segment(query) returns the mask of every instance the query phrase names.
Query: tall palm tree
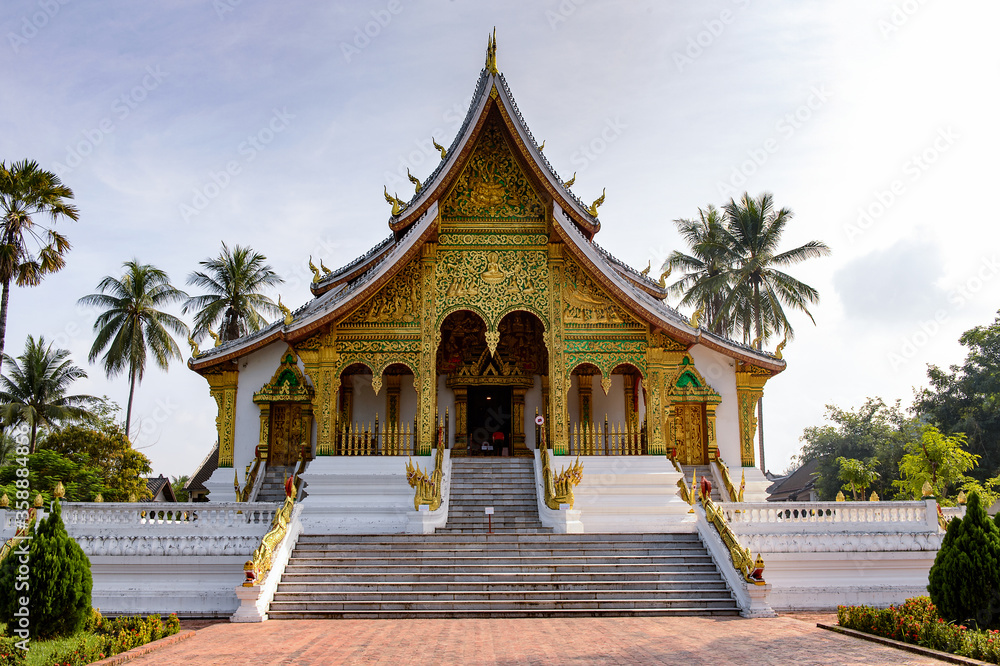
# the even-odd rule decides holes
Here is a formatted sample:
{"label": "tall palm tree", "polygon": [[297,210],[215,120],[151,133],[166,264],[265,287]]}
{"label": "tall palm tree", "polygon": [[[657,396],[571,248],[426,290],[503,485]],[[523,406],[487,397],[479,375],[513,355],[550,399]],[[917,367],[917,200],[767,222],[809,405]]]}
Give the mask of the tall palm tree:
{"label": "tall palm tree", "polygon": [[0,416],[5,427],[26,424],[29,430],[29,452],[34,453],[38,428],[54,429],[64,422],[78,420],[91,420],[94,416],[88,408],[98,400],[90,395],[66,395],[72,382],[87,376],[86,372],[68,360],[69,351],[64,349],[53,349],[41,336],[36,340],[29,334],[23,353],[15,359],[4,354],[4,361],[8,364],[9,374],[0,376]]}
{"label": "tall palm tree", "polygon": [[55,223],[61,217],[78,220],[78,209],[68,202],[74,195],[71,189],[65,186],[55,174],[42,170],[36,162],[24,160],[9,165],[0,161],[0,225],[0,283],[2,290],[0,297],[0,365],[3,358],[10,286],[12,282],[18,286],[37,286],[46,274],[60,270],[65,264],[64,254],[71,248],[68,240],[50,227],[46,228],[36,220],[39,215],[49,215]]}
{"label": "tall palm tree", "polygon": [[759,349],[772,336],[782,335],[789,339],[793,336],[793,329],[785,313],[784,307],[802,311],[816,324],[807,306],[819,302],[819,294],[815,289],[785,273],[782,269],[808,259],[829,255],[830,248],[822,241],[810,241],[794,249],[778,252],[781,237],[793,214],[789,208],[774,209],[773,194],[765,192],[755,199],[745,192],[739,201],[732,200],[724,206],[725,218],[723,245],[729,266],[726,277],[730,289],[722,304],[722,315],[731,317],[746,341],[753,335]]}
{"label": "tall palm tree", "polygon": [[190,297],[183,306],[182,312],[195,311],[193,338],[200,341],[212,326],[219,324],[221,342],[230,341],[263,328],[267,323],[262,314],[276,316],[281,312],[276,304],[261,291],[281,284],[285,281],[266,263],[266,257],[250,248],[237,245],[231,251],[223,241],[220,256],[199,262],[204,270],[193,272],[186,282],[210,292],[205,295]]}
{"label": "tall palm tree", "polygon": [[79,299],[80,304],[95,306],[104,310],[95,321],[94,330],[98,332],[87,359],[92,363],[104,352],[102,359],[106,376],[111,377],[127,371],[130,385],[125,430],[129,434],[135,386],[143,380],[148,353],[160,368],[167,370],[171,359],[182,360],[180,349],[169,333],[186,336],[189,328],[178,317],[156,309],[187,298],[187,294],[171,285],[166,272],[151,265],[139,263],[137,258],[123,263],[124,272],[121,278],[106,275],[97,286],[98,292]]}
{"label": "tall palm tree", "polygon": [[[793,214],[789,208],[774,209],[773,194],[766,192],[754,199],[746,192],[738,202],[732,198],[725,206],[725,230],[723,244],[726,249],[729,266],[726,277],[730,289],[721,306],[723,316],[728,316],[747,342],[752,334],[759,350],[771,336],[781,335],[790,340],[794,332],[785,312],[784,307],[802,311],[816,324],[807,306],[819,302],[819,293],[813,288],[780,270],[808,259],[829,255],[830,248],[821,241],[810,241],[794,249],[779,252],[781,237]],[[758,434],[761,471],[766,471],[764,448],[763,398],[758,401]]]}
{"label": "tall palm tree", "polygon": [[673,296],[683,296],[679,304],[701,310],[710,330],[719,334],[729,334],[731,327],[727,319],[721,316],[721,306],[728,292],[726,280],[726,252],[722,241],[724,230],[722,213],[712,204],[705,209],[699,208],[699,220],[679,219],[674,221],[679,233],[691,249],[691,255],[675,250],[663,265],[663,269],[678,270],[684,273],[681,278],[669,286],[668,293]]}

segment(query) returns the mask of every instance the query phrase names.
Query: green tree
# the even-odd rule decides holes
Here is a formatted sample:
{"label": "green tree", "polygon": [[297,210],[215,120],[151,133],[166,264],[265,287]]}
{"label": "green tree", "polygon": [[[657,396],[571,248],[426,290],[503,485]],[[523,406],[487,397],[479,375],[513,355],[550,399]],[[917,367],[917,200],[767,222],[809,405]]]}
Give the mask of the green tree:
{"label": "green tree", "polygon": [[[28,481],[33,499],[36,492],[41,494],[46,503],[53,499],[53,492],[60,481],[64,484],[66,501],[92,501],[99,493],[106,498],[112,495],[113,490],[104,483],[100,469],[88,460],[84,463],[50,450],[40,450],[27,456]],[[11,464],[0,468],[0,496],[5,493],[12,499],[16,496],[15,483],[20,465]]]}
{"label": "green tree", "polygon": [[839,458],[855,459],[872,463],[879,476],[870,486],[883,498],[892,497],[893,481],[899,478],[899,462],[904,454],[905,442],[919,436],[921,426],[905,416],[898,401],[890,406],[879,398],[868,398],[862,406],[852,410],[844,410],[832,405],[827,405],[826,418],[833,423],[805,428],[801,439],[805,442],[799,457],[802,463],[815,459],[819,462],[815,488],[821,500],[832,500],[841,488]]}
{"label": "green tree", "polygon": [[988,517],[978,494],[974,492],[969,496],[966,514],[962,520],[954,519],[949,523],[946,535],[929,574],[928,590],[932,601],[944,619],[958,623],[965,623],[982,628],[996,627],[1000,616],[1000,531]]}
{"label": "green tree", "polygon": [[16,625],[20,598],[27,595],[31,636],[44,639],[70,636],[80,631],[91,611],[92,578],[89,560],[81,548],[68,534],[62,521],[60,504],[57,500],[51,513],[34,528],[29,548],[28,589],[16,587],[19,576],[20,557],[7,557],[0,565],[0,620],[12,627]]}
{"label": "green tree", "polygon": [[38,220],[38,216],[51,217],[53,224],[61,218],[78,220],[78,209],[67,201],[74,197],[72,190],[64,185],[56,175],[41,169],[36,162],[25,160],[8,165],[0,161],[0,210],[2,229],[0,233],[0,335],[0,359],[3,359],[10,287],[11,283],[22,287],[38,286],[45,275],[60,270],[65,264],[64,255],[71,249],[68,240],[50,227],[46,228]]}
{"label": "green tree", "polygon": [[947,371],[933,365],[927,367],[930,386],[917,393],[913,410],[946,434],[965,433],[968,439],[967,446],[970,451],[982,456],[982,465],[971,474],[981,480],[1000,474],[1000,312],[991,325],[974,327],[964,333],[959,340],[968,350],[962,365],[952,365]]}
{"label": "green tree", "polygon": [[39,448],[53,451],[76,462],[82,467],[95,470],[102,484],[109,489],[102,496],[106,501],[125,502],[132,496],[140,500],[151,498],[144,476],[149,474],[152,470],[149,458],[133,448],[122,427],[111,422],[100,429],[72,426],[49,435],[39,444]]}
{"label": "green tree", "polygon": [[663,269],[683,271],[683,276],[667,288],[671,296],[683,296],[678,305],[702,310],[709,329],[718,334],[728,335],[732,328],[721,314],[721,307],[728,293],[728,285],[726,280],[727,256],[723,240],[724,226],[722,212],[711,204],[705,209],[698,208],[698,220],[686,219],[673,220],[678,232],[690,248],[691,255],[675,250],[664,264]]}
{"label": "green tree", "polygon": [[127,371],[130,386],[124,431],[129,434],[135,388],[143,380],[148,354],[162,370],[168,370],[170,359],[182,360],[180,349],[170,334],[188,335],[188,328],[179,318],[158,309],[186,298],[187,294],[173,287],[164,271],[134,259],[123,263],[124,273],[121,278],[106,276],[98,285],[98,292],[79,299],[80,303],[104,309],[93,324],[97,334],[88,359],[92,363],[103,353],[102,361],[106,375],[111,378]]}
{"label": "green tree", "polygon": [[189,501],[189,493],[185,486],[190,479],[189,475],[184,475],[179,477],[172,477],[171,484],[174,494],[178,502],[185,502]]}
{"label": "green tree", "polygon": [[261,292],[265,289],[276,286],[284,282],[266,262],[266,257],[250,248],[236,245],[232,251],[223,242],[220,256],[200,262],[204,270],[193,272],[186,282],[210,292],[205,295],[190,297],[184,305],[182,312],[195,311],[193,338],[200,341],[213,326],[219,325],[221,341],[226,342],[263,328],[267,323],[263,315],[277,316],[280,312],[276,304]]}
{"label": "green tree", "polygon": [[908,442],[905,446],[906,453],[899,462],[901,479],[894,482],[899,491],[898,495],[899,499],[919,499],[923,494],[922,489],[924,484],[929,482],[937,498],[946,498],[953,489],[957,492],[957,485],[965,480],[965,473],[977,465],[980,456],[968,452],[965,448],[966,442],[964,434],[959,433],[950,437],[943,434],[935,426],[925,426],[918,440]]}
{"label": "green tree", "polygon": [[846,458],[841,455],[836,461],[840,467],[839,479],[845,482],[843,488],[851,491],[854,500],[858,500],[859,489],[863,500],[867,488],[879,478],[879,474],[875,469],[878,463],[877,459],[872,459],[868,462]]}
{"label": "green tree", "polygon": [[29,335],[23,353],[16,359],[6,355],[2,356],[9,367],[8,374],[0,376],[0,416],[5,427],[25,424],[29,431],[29,451],[34,452],[39,428],[53,429],[66,422],[91,419],[92,415],[88,408],[96,398],[88,395],[68,395],[68,389],[73,382],[88,375],[70,360],[68,350],[60,349],[53,350],[51,344],[46,344],[44,337],[36,339]]}

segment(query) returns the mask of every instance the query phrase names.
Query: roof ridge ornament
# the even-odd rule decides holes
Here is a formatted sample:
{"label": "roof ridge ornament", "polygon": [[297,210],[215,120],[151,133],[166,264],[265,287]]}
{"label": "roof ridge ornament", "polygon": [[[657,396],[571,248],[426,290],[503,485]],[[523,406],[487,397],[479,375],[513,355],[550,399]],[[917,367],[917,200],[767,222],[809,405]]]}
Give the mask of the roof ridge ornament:
{"label": "roof ridge ornament", "polygon": [[666,289],[666,280],[670,275],[672,271],[672,267],[668,265],[665,271],[661,273],[659,280],[659,285],[661,289]]}
{"label": "roof ridge ornament", "polygon": [[445,161],[447,154],[447,150],[441,145],[437,143],[432,136],[432,143],[435,149],[439,150],[441,155],[441,159]]}
{"label": "roof ridge ornament", "polygon": [[704,308],[698,308],[691,316],[689,322],[690,326],[695,329],[699,329],[701,325],[699,320],[703,313]]}
{"label": "roof ridge ornament", "polygon": [[279,294],[277,306],[279,310],[283,313],[284,317],[284,325],[291,325],[293,321],[292,313],[289,308],[282,303],[280,294]]}
{"label": "roof ridge ornament", "polygon": [[776,359],[780,360],[784,359],[782,354],[783,350],[786,345],[788,340],[786,335],[784,339],[777,345],[774,355]]}
{"label": "roof ridge ornament", "polygon": [[387,187],[384,187],[384,196],[386,201],[392,205],[392,216],[396,216],[406,208],[406,204],[398,198],[398,196],[389,195],[387,191]]}
{"label": "roof ridge ornament", "polygon": [[494,26],[493,35],[489,37],[486,59],[486,70],[491,74],[500,74],[497,67],[496,50],[496,30]]}
{"label": "roof ridge ornament", "polygon": [[321,279],[320,272],[318,268],[314,265],[311,259],[311,254],[309,257],[308,266],[313,275],[312,282],[314,284],[318,283]]}
{"label": "roof ridge ornament", "polygon": [[606,188],[602,189],[602,195],[596,199],[588,209],[589,216],[596,218],[598,214],[597,209],[603,204],[605,200]]}
{"label": "roof ridge ornament", "polygon": [[410,172],[409,166],[407,169],[407,176],[409,181],[414,184],[415,188],[415,193],[419,193],[421,191],[422,185],[419,179],[412,175]]}
{"label": "roof ridge ornament", "polygon": [[568,180],[563,183],[564,188],[568,189],[575,183],[576,177],[576,172],[574,172],[572,177]]}

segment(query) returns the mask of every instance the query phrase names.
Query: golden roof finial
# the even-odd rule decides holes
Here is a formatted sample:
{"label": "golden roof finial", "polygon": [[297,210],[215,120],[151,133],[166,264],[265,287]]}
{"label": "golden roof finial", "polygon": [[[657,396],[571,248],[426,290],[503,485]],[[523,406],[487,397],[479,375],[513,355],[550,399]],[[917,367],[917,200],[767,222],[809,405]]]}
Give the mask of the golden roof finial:
{"label": "golden roof finial", "polygon": [[309,257],[308,266],[313,274],[312,283],[314,284],[318,283],[321,279],[319,270],[314,264],[311,259],[311,254]]}
{"label": "golden roof finial", "polygon": [[751,341],[750,346],[755,349],[760,349],[761,342],[762,340],[762,336],[757,336]]}
{"label": "golden roof finial", "polygon": [[409,168],[407,168],[407,172],[408,178],[415,186],[415,193],[419,193],[422,187],[420,180],[413,176],[410,172]]}
{"label": "golden roof finial", "polygon": [[588,209],[588,213],[593,217],[597,218],[597,209],[604,203],[605,199],[606,191],[605,187],[602,191],[602,195],[596,199],[593,203]]}
{"label": "golden roof finial", "polygon": [[666,288],[666,280],[670,275],[672,270],[672,266],[667,266],[666,270],[661,273],[659,280],[659,286],[664,289]]}
{"label": "golden roof finial", "polygon": [[212,331],[211,328],[208,328],[207,331],[214,341],[214,347],[218,347],[222,345],[222,341],[219,335]]}
{"label": "golden roof finial", "polygon": [[197,343],[189,334],[187,341],[191,349],[192,355],[193,358],[197,358],[201,353]]}
{"label": "golden roof finial", "polygon": [[323,271],[325,275],[329,275],[333,272],[332,271],[324,265],[323,261],[321,258],[320,267],[322,271]]}
{"label": "golden roof finial", "polygon": [[496,31],[494,26],[493,34],[489,37],[486,60],[486,69],[491,74],[498,74],[499,72],[497,67],[496,48]]}
{"label": "golden roof finial", "polygon": [[396,197],[388,194],[387,187],[384,187],[384,194],[386,201],[392,204],[392,216],[397,216],[405,208],[405,204]]}
{"label": "golden roof finial", "polygon": [[441,155],[442,160],[446,159],[447,154],[447,150],[442,145],[438,144],[432,136],[432,143],[435,149],[439,150]]}
{"label": "golden roof finial", "polygon": [[647,267],[641,271],[641,275],[644,276],[648,276],[649,273],[651,269],[651,260],[649,260]]}
{"label": "golden roof finial", "polygon": [[774,355],[776,359],[780,360],[784,359],[782,354],[783,350],[787,343],[787,335],[777,346]]}
{"label": "golden roof finial", "polygon": [[279,294],[277,306],[284,315],[284,324],[289,325],[293,322],[293,318],[290,309],[282,303],[280,295]]}
{"label": "golden roof finial", "polygon": [[538,148],[539,152],[540,152],[544,151],[545,145],[545,141],[544,139],[542,143]]}
{"label": "golden roof finial", "polygon": [[697,329],[700,328],[700,318],[703,313],[703,308],[698,308],[692,315],[690,319],[689,325],[693,328]]}
{"label": "golden roof finial", "polygon": [[576,172],[574,172],[573,176],[567,181],[563,184],[565,188],[569,188],[575,183],[576,177]]}

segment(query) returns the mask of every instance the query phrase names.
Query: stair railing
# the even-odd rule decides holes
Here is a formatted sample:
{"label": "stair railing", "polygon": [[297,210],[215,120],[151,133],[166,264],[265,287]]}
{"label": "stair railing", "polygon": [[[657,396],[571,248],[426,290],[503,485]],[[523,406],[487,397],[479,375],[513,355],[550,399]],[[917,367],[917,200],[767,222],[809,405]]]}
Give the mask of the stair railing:
{"label": "stair railing", "polygon": [[555,476],[550,466],[547,446],[545,441],[544,430],[541,438],[540,453],[544,486],[544,500],[547,507],[554,510],[559,510],[564,506],[568,506],[572,510],[575,500],[573,488],[582,481],[583,466],[579,461],[579,456],[571,466],[562,470]]}
{"label": "stair railing", "polygon": [[756,585],[766,585],[763,577],[764,565],[762,557],[759,553],[755,561],[753,558],[751,551],[740,544],[736,536],[730,527],[720,507],[713,502],[709,496],[710,490],[706,491],[704,485],[699,491],[700,498],[708,523],[713,526],[727,548],[733,565],[746,582]]}
{"label": "stair railing", "polygon": [[739,491],[736,490],[731,479],[728,467],[718,456],[713,463],[722,481],[730,502],[743,502],[743,495],[745,487],[745,471],[743,474]]}
{"label": "stair railing", "polygon": [[610,456],[643,455],[646,450],[644,430],[620,422],[610,422],[606,414],[604,421],[596,423],[578,422],[570,426],[568,432],[569,454],[589,456],[600,455]]}
{"label": "stair railing", "polygon": [[415,489],[414,502],[414,509],[418,511],[420,506],[427,505],[430,511],[435,511],[440,508],[442,501],[442,488],[443,469],[444,431],[443,427],[439,427],[433,472],[429,475],[421,469],[418,463],[414,463],[411,458],[406,464],[406,477],[410,487]]}
{"label": "stair railing", "polygon": [[286,480],[286,498],[284,504],[274,515],[269,531],[261,538],[261,543],[253,553],[244,566],[245,579],[242,587],[252,587],[261,585],[271,569],[275,551],[286,535],[294,507],[297,490],[294,478],[290,483]]}
{"label": "stair railing", "polygon": [[254,501],[259,491],[265,477],[266,461],[256,457],[253,462],[247,465],[245,473],[245,485],[242,491],[239,487],[238,477],[236,480],[236,493],[238,502],[249,502]]}

